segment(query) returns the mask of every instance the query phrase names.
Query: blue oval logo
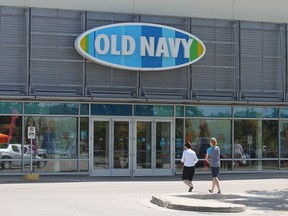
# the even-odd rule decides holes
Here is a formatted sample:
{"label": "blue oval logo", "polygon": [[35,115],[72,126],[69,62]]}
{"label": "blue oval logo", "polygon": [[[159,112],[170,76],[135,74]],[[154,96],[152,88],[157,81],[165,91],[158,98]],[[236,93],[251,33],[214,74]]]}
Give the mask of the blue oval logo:
{"label": "blue oval logo", "polygon": [[118,24],[107,25],[91,29],[79,35],[75,42],[75,47],[80,54],[91,61],[111,67],[122,69],[145,71],[164,70],[179,68],[193,63],[199,60],[204,56],[206,49],[202,41],[195,36],[187,32],[175,28],[162,25],[145,23],[122,23]]}

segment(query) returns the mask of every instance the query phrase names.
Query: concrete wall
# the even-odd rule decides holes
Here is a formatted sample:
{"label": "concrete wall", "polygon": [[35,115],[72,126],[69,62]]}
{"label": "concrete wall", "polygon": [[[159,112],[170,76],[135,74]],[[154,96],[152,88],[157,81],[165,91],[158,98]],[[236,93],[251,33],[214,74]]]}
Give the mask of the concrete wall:
{"label": "concrete wall", "polygon": [[200,0],[0,0],[0,5],[12,6],[31,7],[50,8],[69,9],[84,10],[101,11],[114,12],[129,13],[154,14],[164,15],[197,17],[208,18],[233,19],[239,20],[260,21],[273,22],[288,23],[288,15],[287,11],[288,5],[288,1],[282,0],[204,0],[198,1]]}

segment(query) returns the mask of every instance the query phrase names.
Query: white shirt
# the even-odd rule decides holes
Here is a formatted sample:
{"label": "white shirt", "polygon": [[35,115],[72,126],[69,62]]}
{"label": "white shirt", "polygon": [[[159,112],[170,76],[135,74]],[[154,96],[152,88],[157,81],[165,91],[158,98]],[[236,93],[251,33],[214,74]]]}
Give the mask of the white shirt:
{"label": "white shirt", "polygon": [[184,163],[184,166],[189,167],[193,167],[198,162],[198,158],[195,152],[191,149],[185,149],[187,150],[183,151],[181,162]]}

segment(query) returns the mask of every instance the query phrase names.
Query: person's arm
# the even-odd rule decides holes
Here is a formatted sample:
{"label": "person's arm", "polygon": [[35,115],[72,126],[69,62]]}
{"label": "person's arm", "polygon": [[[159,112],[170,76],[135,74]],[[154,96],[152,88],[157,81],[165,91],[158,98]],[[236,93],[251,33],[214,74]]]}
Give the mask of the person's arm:
{"label": "person's arm", "polygon": [[195,164],[199,161],[199,160],[195,152],[195,160],[194,158]]}
{"label": "person's arm", "polygon": [[180,165],[181,168],[185,167],[184,166],[185,156],[184,155],[184,151],[183,151],[181,160]]}
{"label": "person's arm", "polygon": [[207,150],[207,153],[205,157],[205,161],[209,164],[210,164],[209,155]]}

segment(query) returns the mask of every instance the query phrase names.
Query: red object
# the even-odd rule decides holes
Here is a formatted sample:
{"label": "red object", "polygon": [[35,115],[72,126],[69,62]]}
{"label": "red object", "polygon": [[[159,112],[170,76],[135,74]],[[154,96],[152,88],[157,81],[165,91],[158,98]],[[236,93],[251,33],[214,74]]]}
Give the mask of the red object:
{"label": "red object", "polygon": [[11,138],[12,139],[14,131],[14,129],[16,125],[16,121],[18,117],[19,116],[11,116],[11,119],[9,131],[9,137],[10,137],[8,141],[10,142]]}
{"label": "red object", "polygon": [[9,139],[9,135],[8,135],[1,133],[0,134],[0,143],[8,143]]}

